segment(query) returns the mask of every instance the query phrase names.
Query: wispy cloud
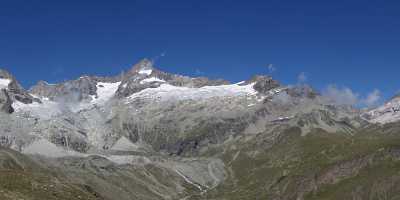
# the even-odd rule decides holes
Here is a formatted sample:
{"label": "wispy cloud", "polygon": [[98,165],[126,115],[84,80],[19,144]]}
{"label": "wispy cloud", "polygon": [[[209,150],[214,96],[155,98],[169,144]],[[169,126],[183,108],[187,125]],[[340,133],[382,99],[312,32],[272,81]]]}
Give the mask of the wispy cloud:
{"label": "wispy cloud", "polygon": [[268,64],[267,66],[269,73],[272,73],[277,70],[275,66],[272,64]]}
{"label": "wispy cloud", "polygon": [[289,94],[288,96],[288,93],[284,92],[282,92],[278,94],[273,97],[272,101],[277,103],[286,104],[290,103],[292,98]]}
{"label": "wispy cloud", "polygon": [[152,58],[151,60],[153,64],[163,57],[167,56],[166,55],[166,52],[163,52],[158,55]]}
{"label": "wispy cloud", "polygon": [[305,72],[301,72],[298,76],[297,79],[298,83],[305,83],[307,81],[308,77]]}
{"label": "wispy cloud", "polygon": [[341,105],[348,105],[365,107],[369,107],[377,105],[380,102],[381,98],[381,93],[380,91],[376,89],[367,94],[364,98],[359,93],[355,92],[351,89],[348,87],[338,87],[335,85],[328,85],[322,92],[323,97],[327,98],[327,99],[333,103]]}
{"label": "wispy cloud", "polygon": [[205,73],[199,69],[197,67],[195,70],[195,74],[199,76],[206,74]]}
{"label": "wispy cloud", "polygon": [[322,95],[334,103],[342,105],[354,105],[358,104],[359,100],[359,94],[356,93],[351,90],[350,88],[346,87],[338,87],[335,85],[329,85],[322,91]]}
{"label": "wispy cloud", "polygon": [[362,103],[367,106],[369,107],[377,105],[380,101],[382,97],[381,98],[381,93],[378,89],[374,89],[373,91],[369,93],[365,99],[364,99]]}

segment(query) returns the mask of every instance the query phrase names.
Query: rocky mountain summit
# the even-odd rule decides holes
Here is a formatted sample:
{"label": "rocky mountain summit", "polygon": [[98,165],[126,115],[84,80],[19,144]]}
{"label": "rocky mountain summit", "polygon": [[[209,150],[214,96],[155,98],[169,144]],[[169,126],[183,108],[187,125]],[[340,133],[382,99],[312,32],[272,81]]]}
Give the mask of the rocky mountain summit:
{"label": "rocky mountain summit", "polygon": [[[309,86],[305,85],[284,86],[270,76],[258,75],[248,80],[233,84],[223,80],[213,80],[203,77],[191,77],[168,73],[157,69],[149,59],[143,59],[126,72],[112,77],[86,76],[53,85],[41,80],[27,92],[8,71],[0,70],[0,171],[1,177],[12,177],[19,181],[14,182],[0,181],[0,199],[196,199],[378,199],[383,195],[396,197],[400,179],[397,174],[398,160],[397,111],[398,97],[383,106],[366,112],[347,106],[334,104]],[[374,173],[381,177],[375,178]]]}
{"label": "rocky mountain summit", "polygon": [[0,69],[0,110],[4,112],[11,113],[15,110],[11,106],[12,101],[17,101],[21,102],[25,104],[30,104],[34,102],[40,102],[39,99],[35,98],[26,91],[23,88],[13,76],[8,72],[4,70]]}

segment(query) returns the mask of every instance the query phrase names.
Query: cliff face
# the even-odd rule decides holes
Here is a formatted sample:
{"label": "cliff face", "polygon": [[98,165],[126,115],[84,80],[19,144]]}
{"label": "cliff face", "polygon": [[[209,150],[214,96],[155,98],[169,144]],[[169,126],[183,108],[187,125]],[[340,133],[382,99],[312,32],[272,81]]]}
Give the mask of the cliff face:
{"label": "cliff face", "polygon": [[40,100],[36,99],[25,90],[23,88],[14,77],[8,72],[4,70],[0,69],[0,107],[1,111],[8,113],[11,113],[15,111],[12,107],[12,102],[16,101],[20,102],[24,104],[30,104],[34,102],[40,102]]}

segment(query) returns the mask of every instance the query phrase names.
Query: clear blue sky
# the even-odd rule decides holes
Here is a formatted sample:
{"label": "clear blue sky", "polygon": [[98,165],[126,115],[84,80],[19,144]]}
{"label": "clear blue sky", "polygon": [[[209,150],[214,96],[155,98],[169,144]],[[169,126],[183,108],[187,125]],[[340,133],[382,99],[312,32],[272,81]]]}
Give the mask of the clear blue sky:
{"label": "clear blue sky", "polygon": [[298,74],[305,72],[309,84],[321,89],[332,83],[341,86],[346,86],[364,95],[376,88],[382,91],[385,97],[389,97],[400,89],[399,81],[400,71],[400,1],[339,1],[282,0],[278,1],[188,0],[177,1],[173,0],[103,1],[64,1],[44,0],[38,1],[2,0],[0,4],[0,66],[9,70],[27,87],[42,79],[52,82],[57,82],[78,77],[82,74],[111,75],[127,69],[141,58],[146,57],[152,58],[164,53],[166,54],[155,63],[163,70],[188,75],[200,75],[237,81],[249,78],[252,74],[268,73],[267,66],[271,62],[276,69],[273,73],[274,77],[284,83],[291,84],[296,83]]}

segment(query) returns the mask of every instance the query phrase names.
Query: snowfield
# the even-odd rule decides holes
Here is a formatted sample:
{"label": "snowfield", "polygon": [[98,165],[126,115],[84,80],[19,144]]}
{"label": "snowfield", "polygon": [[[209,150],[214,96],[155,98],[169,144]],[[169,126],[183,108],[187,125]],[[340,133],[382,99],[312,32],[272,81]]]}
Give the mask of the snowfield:
{"label": "snowfield", "polygon": [[179,87],[168,84],[163,84],[156,88],[148,88],[136,93],[135,93],[128,97],[128,102],[137,98],[151,99],[164,100],[176,100],[199,99],[206,99],[214,97],[220,97],[243,96],[252,96],[257,94],[257,91],[253,89],[254,84],[242,85],[236,84],[215,86],[206,86],[199,88]]}
{"label": "snowfield", "polygon": [[121,82],[110,83],[102,82],[98,82],[96,88],[97,86],[97,97],[93,98],[92,102],[90,103],[100,105],[105,103],[111,99],[115,94],[118,89],[118,88],[121,83]]}
{"label": "snowfield", "polygon": [[38,117],[42,119],[50,119],[54,116],[58,115],[62,113],[62,107],[56,102],[46,99],[48,98],[43,98],[44,99],[41,99],[42,103],[34,102],[30,104],[25,104],[21,102],[17,101],[15,101],[12,105],[12,106],[15,110],[18,113],[23,113],[36,117]]}

